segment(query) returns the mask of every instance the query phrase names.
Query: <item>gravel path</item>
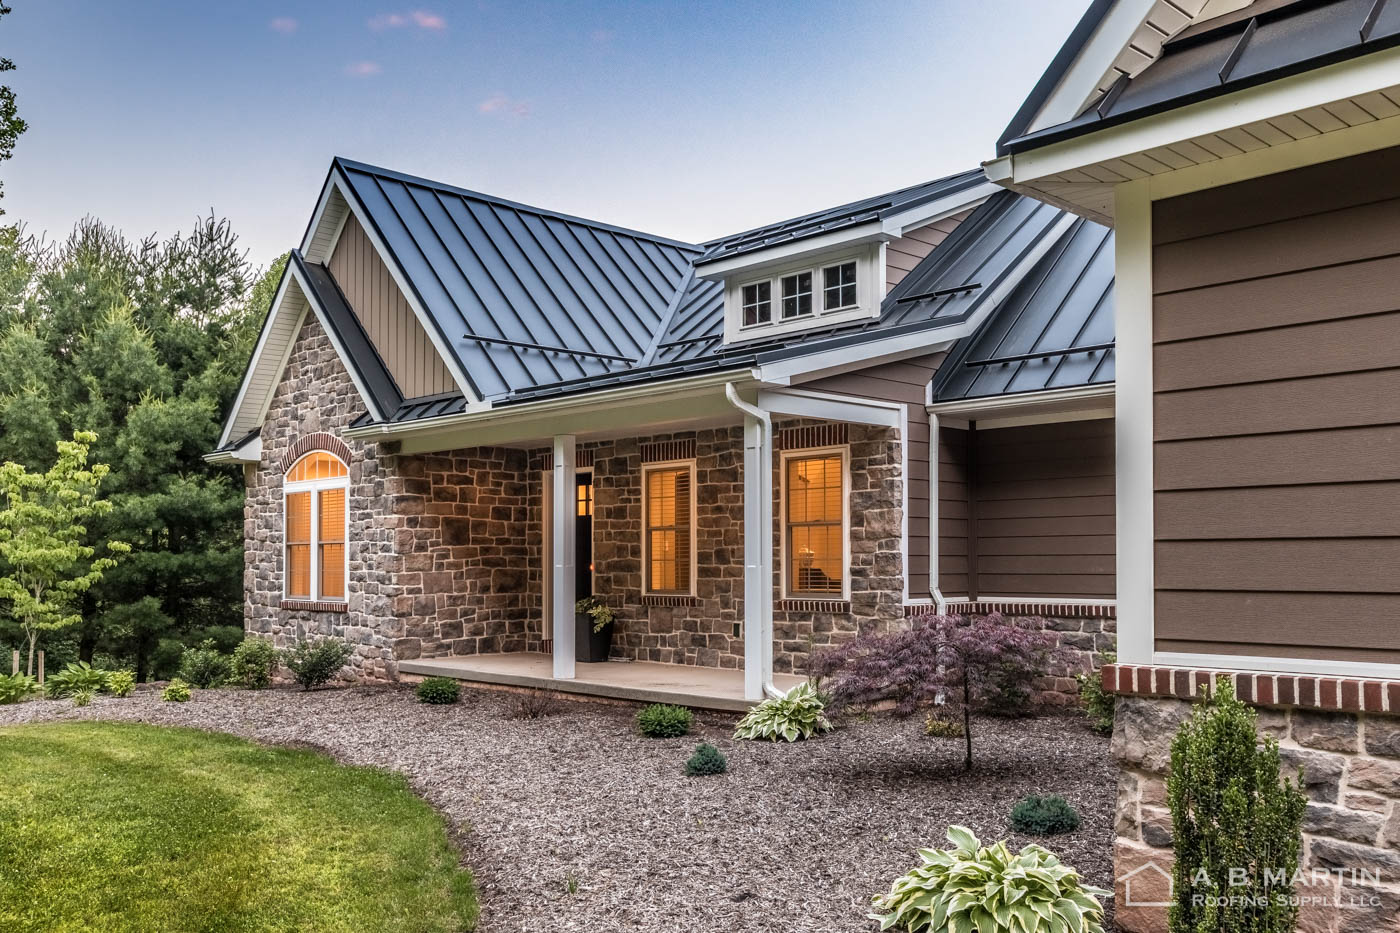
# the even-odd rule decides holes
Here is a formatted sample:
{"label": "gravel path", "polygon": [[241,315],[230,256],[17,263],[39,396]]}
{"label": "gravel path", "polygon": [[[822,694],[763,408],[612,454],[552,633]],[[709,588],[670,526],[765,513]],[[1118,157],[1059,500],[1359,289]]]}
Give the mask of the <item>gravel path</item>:
{"label": "gravel path", "polygon": [[[863,918],[872,895],[917,861],[916,848],[941,843],[948,823],[967,824],[985,841],[1009,834],[1008,810],[1026,792],[1059,792],[1079,810],[1084,823],[1075,834],[1042,841],[1099,886],[1111,887],[1112,818],[1116,781],[1106,742],[1074,718],[977,722],[975,772],[961,772],[961,742],[925,738],[919,720],[858,722],[816,741],[791,746],[731,741],[732,715],[699,713],[697,735],[654,741],[634,733],[631,707],[568,702],[555,717],[528,721],[511,718],[512,694],[466,690],[457,707],[418,705],[409,689],[384,687],[298,691],[198,691],[188,704],[163,703],[150,687],[125,700],[100,698],[84,709],[45,700],[0,708],[0,726],[43,720],[120,719],[221,730],[267,742],[316,745],[345,762],[389,767],[409,775],[415,788],[451,819],[482,893],[482,933],[581,931],[744,931],[826,933],[874,930]],[[727,775],[689,780],[681,763],[702,738],[718,746],[730,760]],[[1010,835],[1014,847],[1032,840]]]}

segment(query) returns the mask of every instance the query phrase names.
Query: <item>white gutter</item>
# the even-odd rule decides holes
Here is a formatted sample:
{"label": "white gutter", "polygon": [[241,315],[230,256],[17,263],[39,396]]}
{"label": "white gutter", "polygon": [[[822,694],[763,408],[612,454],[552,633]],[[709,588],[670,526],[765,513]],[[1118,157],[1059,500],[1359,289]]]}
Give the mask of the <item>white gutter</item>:
{"label": "white gutter", "polygon": [[[751,674],[757,676],[757,690],[745,689],[748,699],[757,699],[750,693],[780,698],[784,693],[772,683],[773,558],[772,517],[773,507],[772,484],[772,420],[768,411],[744,401],[739,395],[733,382],[725,383],[726,400],[753,421],[745,425],[745,464],[746,474],[744,507],[745,517],[745,656],[746,688]],[[757,495],[749,496],[748,472],[751,468],[756,470]],[[756,529],[758,542],[753,540]],[[748,582],[756,578],[757,584]]]}

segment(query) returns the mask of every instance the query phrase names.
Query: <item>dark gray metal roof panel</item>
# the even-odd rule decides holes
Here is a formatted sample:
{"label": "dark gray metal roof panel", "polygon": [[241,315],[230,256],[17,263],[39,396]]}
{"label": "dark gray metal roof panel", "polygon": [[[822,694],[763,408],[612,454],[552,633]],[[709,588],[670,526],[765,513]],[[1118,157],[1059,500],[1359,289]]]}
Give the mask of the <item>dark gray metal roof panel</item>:
{"label": "dark gray metal roof panel", "polygon": [[731,257],[884,218],[974,187],[985,181],[985,173],[979,168],[753,229],[704,243],[705,253],[697,262],[702,263]]}
{"label": "dark gray metal roof panel", "polygon": [[1112,230],[1079,218],[1073,229],[1038,262],[974,334],[958,342],[941,368],[934,385],[934,401],[949,401],[1111,383],[1114,375],[1114,333],[1113,310],[1114,255]]}
{"label": "dark gray metal roof panel", "polygon": [[388,413],[397,409],[403,402],[403,396],[379,354],[326,267],[319,263],[306,263],[300,251],[293,249],[290,254],[291,260],[305,279],[313,294],[308,297],[319,305],[336,339],[350,357],[348,361],[380,411]]}
{"label": "dark gray metal roof panel", "polygon": [[1282,4],[1260,4],[1256,15],[1248,16],[1249,10],[1196,25],[1165,44],[1158,58],[1138,74],[1093,102],[1076,119],[1003,142],[1002,152],[1022,151],[1342,61],[1400,45],[1400,5],[1377,0],[1298,0]]}

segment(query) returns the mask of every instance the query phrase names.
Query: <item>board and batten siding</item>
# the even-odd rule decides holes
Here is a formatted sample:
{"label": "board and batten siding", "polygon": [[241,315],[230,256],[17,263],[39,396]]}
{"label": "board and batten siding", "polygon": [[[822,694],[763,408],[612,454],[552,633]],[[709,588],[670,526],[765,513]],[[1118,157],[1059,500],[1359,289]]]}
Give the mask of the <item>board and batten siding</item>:
{"label": "board and batten siding", "polygon": [[907,412],[907,531],[908,562],[905,568],[909,598],[927,600],[931,594],[929,571],[930,549],[930,441],[928,417],[926,410],[928,384],[944,358],[943,352],[823,378],[802,384],[802,388],[904,404]]}
{"label": "board and batten siding", "polygon": [[958,226],[973,212],[969,210],[932,223],[908,232],[903,236],[890,241],[886,246],[886,295]]}
{"label": "board and batten siding", "polygon": [[1390,149],[1171,199],[1154,204],[1153,284],[1155,515],[1155,642],[1157,650],[1400,664],[1400,150]]}
{"label": "board and batten siding", "polygon": [[352,213],[346,220],[327,267],[403,395],[407,399],[459,391],[458,387],[406,299],[357,219]]}

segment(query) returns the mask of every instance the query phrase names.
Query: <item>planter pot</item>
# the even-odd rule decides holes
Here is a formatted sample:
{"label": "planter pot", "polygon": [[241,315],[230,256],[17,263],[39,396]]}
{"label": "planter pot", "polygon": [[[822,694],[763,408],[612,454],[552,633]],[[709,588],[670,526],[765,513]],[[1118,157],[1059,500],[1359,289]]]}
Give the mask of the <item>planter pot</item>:
{"label": "planter pot", "polygon": [[576,662],[594,663],[607,661],[609,656],[613,625],[610,623],[597,632],[593,631],[593,620],[587,613],[576,613]]}

